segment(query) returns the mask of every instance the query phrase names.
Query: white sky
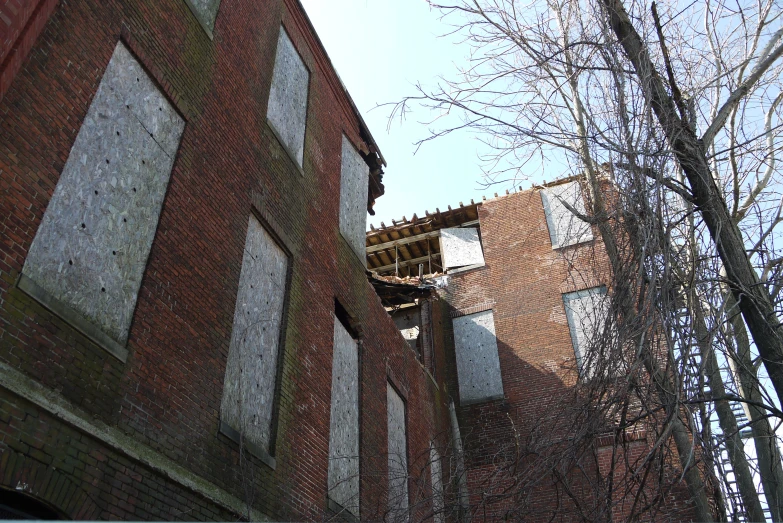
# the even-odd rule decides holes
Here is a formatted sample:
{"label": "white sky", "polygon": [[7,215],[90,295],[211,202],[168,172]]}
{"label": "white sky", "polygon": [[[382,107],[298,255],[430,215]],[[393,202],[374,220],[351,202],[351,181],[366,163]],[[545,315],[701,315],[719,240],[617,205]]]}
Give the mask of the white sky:
{"label": "white sky", "polygon": [[408,116],[406,123],[393,122],[387,133],[388,118],[392,107],[375,107],[379,104],[398,101],[406,95],[415,94],[414,83],[433,84],[440,74],[451,76],[468,50],[454,42],[453,38],[438,38],[448,30],[448,26],[439,20],[439,13],[430,9],[425,0],[301,0],[337,71],[367,123],[388,164],[384,178],[386,193],[375,203],[376,216],[368,216],[368,221],[377,227],[381,221],[391,226],[391,219],[410,218],[415,213],[423,217],[425,209],[434,212],[436,207],[445,210],[449,204],[454,207],[485,195],[489,197],[507,187],[480,188],[481,172],[478,151],[483,144],[466,133],[444,137],[424,145],[415,155],[413,142],[427,135],[427,126],[418,122],[431,120],[435,115],[425,112]]}

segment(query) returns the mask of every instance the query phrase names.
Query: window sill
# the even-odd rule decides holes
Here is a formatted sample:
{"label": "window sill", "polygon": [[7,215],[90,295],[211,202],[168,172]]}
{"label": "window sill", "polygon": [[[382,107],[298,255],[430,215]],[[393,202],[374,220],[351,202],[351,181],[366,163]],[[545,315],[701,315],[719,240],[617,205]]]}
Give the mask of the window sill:
{"label": "window sill", "polygon": [[96,326],[70,307],[51,295],[27,276],[21,274],[16,285],[18,289],[50,311],[102,349],[122,362],[126,364],[128,353],[127,348],[110,337]]}
{"label": "window sill", "polygon": [[476,264],[447,270],[446,275],[452,275],[467,272],[473,270],[482,268],[486,266],[485,262],[480,264]]}
{"label": "window sill", "polygon": [[552,250],[557,251],[564,250],[569,248],[578,246],[592,242],[596,238],[592,234],[589,238],[587,237],[582,238],[566,243],[556,245],[552,244]]}
{"label": "window sill", "polygon": [[302,165],[300,165],[298,160],[293,153],[285,143],[272,122],[267,118],[266,121],[267,127],[272,133],[280,146],[285,152],[290,161],[292,162],[295,168],[299,171],[300,175],[305,176],[305,173]]}
{"label": "window sill", "polygon": [[[276,468],[276,459],[267,452],[255,444],[245,439],[243,442],[245,450],[268,466],[274,471]],[[220,424],[219,432],[239,446],[242,439],[240,433],[222,420],[221,419]]]}
{"label": "window sill", "polygon": [[329,511],[334,515],[334,519],[338,521],[345,521],[351,523],[355,523],[359,521],[359,518],[349,511],[349,510],[327,496],[327,507]]}
{"label": "window sill", "polygon": [[484,398],[468,400],[464,401],[460,401],[460,407],[467,406],[471,406],[484,403],[489,403],[497,401],[506,399],[504,394],[496,395]]}

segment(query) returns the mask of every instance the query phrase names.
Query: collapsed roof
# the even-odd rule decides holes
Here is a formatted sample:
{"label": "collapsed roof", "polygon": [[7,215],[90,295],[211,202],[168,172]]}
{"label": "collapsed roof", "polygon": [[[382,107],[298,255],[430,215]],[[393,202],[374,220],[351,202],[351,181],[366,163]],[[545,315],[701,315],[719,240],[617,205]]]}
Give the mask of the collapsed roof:
{"label": "collapsed roof", "polygon": [[380,298],[384,307],[388,308],[392,308],[414,303],[418,300],[428,298],[435,288],[434,283],[425,279],[413,278],[398,278],[394,276],[379,276],[368,271],[367,276],[371,284]]}
{"label": "collapsed roof", "polygon": [[479,204],[472,201],[467,206],[460,203],[459,207],[442,212],[437,208],[435,214],[425,210],[425,216],[419,218],[415,213],[410,220],[404,217],[399,221],[393,220],[393,226],[386,226],[382,221],[380,230],[372,226],[366,237],[367,266],[369,270],[379,275],[420,276],[419,264],[421,267],[421,275],[444,272],[440,238],[442,229],[462,227],[479,227],[478,208]]}

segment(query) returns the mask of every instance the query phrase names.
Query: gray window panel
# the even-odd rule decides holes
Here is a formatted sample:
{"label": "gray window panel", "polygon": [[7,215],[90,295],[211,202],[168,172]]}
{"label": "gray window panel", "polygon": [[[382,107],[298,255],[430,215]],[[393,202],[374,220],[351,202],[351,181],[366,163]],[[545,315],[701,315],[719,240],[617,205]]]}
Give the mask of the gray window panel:
{"label": "gray window panel", "polygon": [[142,278],[156,230],[163,201],[184,126],[184,121],[124,45],[120,42],[116,47],[76,139],[25,262],[23,273],[49,294],[84,317],[122,345],[126,342]]}
{"label": "gray window panel", "polygon": [[579,182],[574,181],[551,187],[541,191],[541,196],[553,249],[560,248],[592,240],[593,236],[590,225],[576,217],[562,202],[565,202],[582,215],[586,212]]}
{"label": "gray window panel", "polygon": [[444,269],[468,266],[473,265],[481,265],[485,263],[477,228],[449,228],[440,230],[440,237],[441,253]]}
{"label": "gray window panel", "polygon": [[587,378],[593,377],[596,371],[594,358],[591,353],[590,346],[596,343],[595,336],[600,335],[605,322],[609,304],[605,287],[596,287],[569,293],[563,295],[563,301],[580,376]]}
{"label": "gray window panel", "polygon": [[286,281],[289,259],[254,216],[249,221],[238,290],[221,407],[221,419],[244,436],[247,440],[268,453],[270,449],[271,425]]}
{"label": "gray window panel", "polygon": [[283,145],[297,162],[300,168],[303,164],[303,157],[309,78],[309,72],[284,29],[281,26],[278,41],[267,113],[267,118],[279,137]]}
{"label": "gray window panel", "polygon": [[359,514],[359,431],[358,408],[358,343],[335,316],[334,323],[334,334],[330,426],[328,479],[329,497],[358,518]]}
{"label": "gray window panel", "polygon": [[388,447],[388,482],[389,521],[408,521],[409,515],[408,470],[407,449],[406,408],[403,400],[392,386],[387,382]]}
{"label": "gray window panel", "polygon": [[339,217],[340,231],[364,265],[366,262],[366,226],[369,167],[344,134],[342,140],[341,176],[340,195],[340,213]]}
{"label": "gray window panel", "polygon": [[210,34],[214,30],[214,26],[221,0],[185,0],[187,4],[190,8],[203,27],[208,30]]}
{"label": "gray window panel", "polygon": [[462,404],[501,398],[503,394],[503,387],[495,331],[493,312],[491,310],[454,318],[452,322],[454,334],[460,399]]}

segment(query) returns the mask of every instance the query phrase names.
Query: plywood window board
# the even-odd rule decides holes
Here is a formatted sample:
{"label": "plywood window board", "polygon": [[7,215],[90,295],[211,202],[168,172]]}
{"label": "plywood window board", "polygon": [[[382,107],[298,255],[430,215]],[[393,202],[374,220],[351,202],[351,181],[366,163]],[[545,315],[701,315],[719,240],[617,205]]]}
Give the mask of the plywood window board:
{"label": "plywood window board", "polygon": [[216,17],[220,6],[221,0],[184,0],[186,4],[189,8],[210,39],[212,39]]}
{"label": "plywood window board", "polygon": [[547,224],[553,249],[562,248],[592,240],[593,236],[591,226],[579,218],[568,208],[566,204],[581,214],[585,215],[585,206],[580,184],[576,180],[547,188],[541,191],[542,203],[546,217]]}
{"label": "plywood window board", "polygon": [[443,269],[452,269],[462,267],[484,265],[485,262],[480,239],[478,229],[473,227],[458,227],[454,228],[448,228],[440,230],[440,250]]}
{"label": "plywood window board", "polygon": [[344,134],[342,140],[339,226],[341,233],[363,264],[366,265],[366,231],[369,167],[359,153]]}
{"label": "plywood window board", "polygon": [[461,404],[466,404],[492,400],[502,398],[504,393],[495,331],[494,316],[492,310],[486,310],[478,313],[457,317],[452,320],[454,336],[460,399]]}
{"label": "plywood window board", "polygon": [[391,521],[407,521],[409,517],[408,462],[407,447],[406,404],[395,388],[387,381],[387,410],[388,442],[388,491],[389,515]]}
{"label": "plywood window board", "polygon": [[330,499],[357,518],[359,517],[359,378],[358,342],[335,315],[334,322],[334,334],[331,399],[328,477],[328,495]]}
{"label": "plywood window board", "polygon": [[283,27],[281,27],[278,40],[270,93],[267,110],[267,120],[284,148],[300,169],[303,165],[305,132],[306,128],[309,82],[310,73],[290,38]]}
{"label": "plywood window board", "polygon": [[577,365],[580,375],[584,378],[592,378],[596,373],[596,355],[591,353],[591,348],[597,343],[596,336],[600,335],[605,324],[609,308],[609,300],[606,291],[606,287],[595,287],[574,292],[563,294],[563,301],[575,354]]}
{"label": "plywood window board", "polygon": [[139,291],[185,122],[136,59],[122,43],[118,43],[77,136],[25,262],[23,274],[54,302],[74,312],[124,348],[126,342]]}
{"label": "plywood window board", "polygon": [[262,459],[272,454],[272,425],[278,364],[289,260],[288,256],[256,218],[252,215],[249,220],[236,303],[221,405],[221,421],[241,434],[243,438],[257,449]]}

